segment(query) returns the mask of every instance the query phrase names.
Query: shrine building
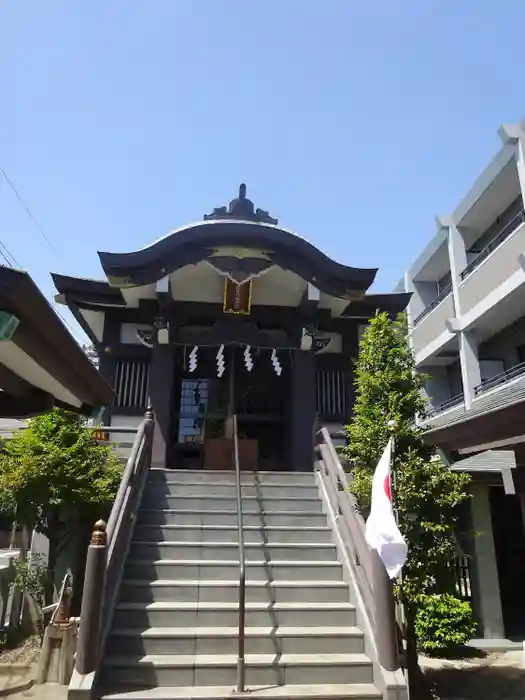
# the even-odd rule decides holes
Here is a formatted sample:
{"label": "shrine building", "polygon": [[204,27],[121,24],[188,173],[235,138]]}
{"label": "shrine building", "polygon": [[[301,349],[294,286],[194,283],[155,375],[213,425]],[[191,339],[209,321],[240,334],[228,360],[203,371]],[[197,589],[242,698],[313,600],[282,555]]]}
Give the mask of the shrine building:
{"label": "shrine building", "polygon": [[352,267],[334,261],[296,233],[283,228],[265,211],[255,208],[241,184],[237,199],[205,216],[202,221],[181,227],[141,250],[125,253],[98,252],[106,280],[94,280],[53,274],[59,302],[67,305],[99,352],[101,373],[116,391],[113,405],[106,410],[105,425],[138,426],[149,402],[156,413],[153,465],[181,468],[229,469],[231,457],[229,417],[237,413],[242,469],[312,470],[314,428],[326,424],[334,434],[350,419],[354,399],[353,368],[363,327],[377,311],[387,311],[393,318],[407,306],[410,294],[367,294],[378,270]]}

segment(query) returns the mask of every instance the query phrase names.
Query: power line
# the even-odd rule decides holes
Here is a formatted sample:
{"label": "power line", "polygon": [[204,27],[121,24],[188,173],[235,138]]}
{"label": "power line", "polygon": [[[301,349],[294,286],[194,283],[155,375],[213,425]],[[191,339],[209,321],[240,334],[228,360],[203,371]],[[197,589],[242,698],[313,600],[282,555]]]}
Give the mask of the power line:
{"label": "power line", "polygon": [[8,264],[8,265],[12,267],[16,265],[18,268],[22,269],[22,266],[14,255],[4,243],[0,239],[0,254]]}
{"label": "power line", "polygon": [[12,262],[0,248],[0,254],[10,268],[11,267],[13,266]]}
{"label": "power line", "polygon": [[[4,170],[0,165],[0,172],[36,228],[42,236],[51,250],[61,264],[63,260],[38,222],[29,207],[24,200],[16,187]],[[12,268],[12,264],[1,249],[4,249],[18,267],[22,270],[22,265],[18,262],[16,258],[9,250],[0,239],[0,254]],[[75,337],[78,332],[71,325],[58,308],[55,301],[52,307],[62,321]]]}
{"label": "power line", "polygon": [[14,267],[15,265],[21,269],[22,267],[14,255],[9,249],[5,243],[0,239],[0,254],[6,262],[9,267]]}
{"label": "power line", "polygon": [[18,190],[6,173],[4,169],[0,165],[0,172],[11,189],[17,198],[27,214],[36,228],[42,236],[50,249],[54,254],[61,264],[63,263],[62,259],[43,229],[38,222],[29,207],[23,199]]}
{"label": "power line", "polygon": [[[23,269],[23,267],[16,258],[9,250],[0,239],[0,255],[5,261],[7,263],[8,267],[13,268],[15,264],[19,269]],[[53,306],[54,310],[64,323],[75,336],[76,332],[66,318],[62,315],[61,311],[57,308],[56,309],[56,302]]]}
{"label": "power line", "polygon": [[60,310],[55,305],[54,308],[55,311],[62,321],[67,327],[74,337],[78,334],[78,330],[75,330],[68,321],[62,314]]}

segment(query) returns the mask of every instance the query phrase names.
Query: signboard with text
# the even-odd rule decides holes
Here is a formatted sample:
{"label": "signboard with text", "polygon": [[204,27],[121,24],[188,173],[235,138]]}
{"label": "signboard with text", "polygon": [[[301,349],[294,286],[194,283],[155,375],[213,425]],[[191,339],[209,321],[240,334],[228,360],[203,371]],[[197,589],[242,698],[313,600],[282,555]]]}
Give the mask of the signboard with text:
{"label": "signboard with text", "polygon": [[251,303],[252,279],[240,284],[233,281],[229,278],[225,279],[223,312],[230,314],[249,315],[251,311]]}

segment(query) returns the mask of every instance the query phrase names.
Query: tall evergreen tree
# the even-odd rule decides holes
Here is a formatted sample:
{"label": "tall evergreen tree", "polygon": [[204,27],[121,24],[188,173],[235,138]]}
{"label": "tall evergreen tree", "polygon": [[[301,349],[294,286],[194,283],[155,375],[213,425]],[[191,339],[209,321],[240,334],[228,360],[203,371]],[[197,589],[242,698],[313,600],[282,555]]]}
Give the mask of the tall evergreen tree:
{"label": "tall evergreen tree", "polygon": [[[426,596],[444,593],[455,593],[455,584],[450,563],[457,554],[456,529],[458,506],[469,498],[466,487],[470,476],[451,471],[423,440],[423,431],[416,423],[416,417],[425,415],[426,402],[422,392],[424,376],[416,371],[414,355],[407,341],[406,324],[404,316],[393,322],[386,313],[380,313],[371,320],[363,336],[355,370],[356,399],[353,416],[346,428],[348,443],[346,455],[352,470],[352,487],[365,518],[370,505],[372,475],[389,436],[388,421],[396,421],[394,466],[395,501],[400,527],[408,543],[408,558],[403,571],[402,585],[399,594],[405,607],[409,635],[414,635],[416,612]],[[409,648],[415,653],[414,638]]]}

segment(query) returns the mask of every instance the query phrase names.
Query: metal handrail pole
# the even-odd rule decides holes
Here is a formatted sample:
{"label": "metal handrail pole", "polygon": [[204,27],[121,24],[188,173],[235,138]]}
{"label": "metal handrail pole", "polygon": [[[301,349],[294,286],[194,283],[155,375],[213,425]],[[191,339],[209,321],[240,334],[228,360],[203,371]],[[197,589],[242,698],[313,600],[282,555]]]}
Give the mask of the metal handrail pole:
{"label": "metal handrail pole", "polygon": [[245,556],[244,547],[243,518],[241,476],[240,471],[238,437],[237,416],[235,413],[232,418],[233,424],[233,444],[232,457],[234,464],[236,479],[237,516],[238,532],[239,562],[239,596],[238,619],[238,649],[237,672],[237,692],[242,693],[245,691],[245,629],[246,595]]}
{"label": "metal handrail pole", "polygon": [[462,281],[482,263],[490,254],[494,250],[515,232],[519,227],[521,222],[525,221],[525,213],[523,209],[506,224],[502,228],[483,249],[476,254],[476,255],[460,274]]}

